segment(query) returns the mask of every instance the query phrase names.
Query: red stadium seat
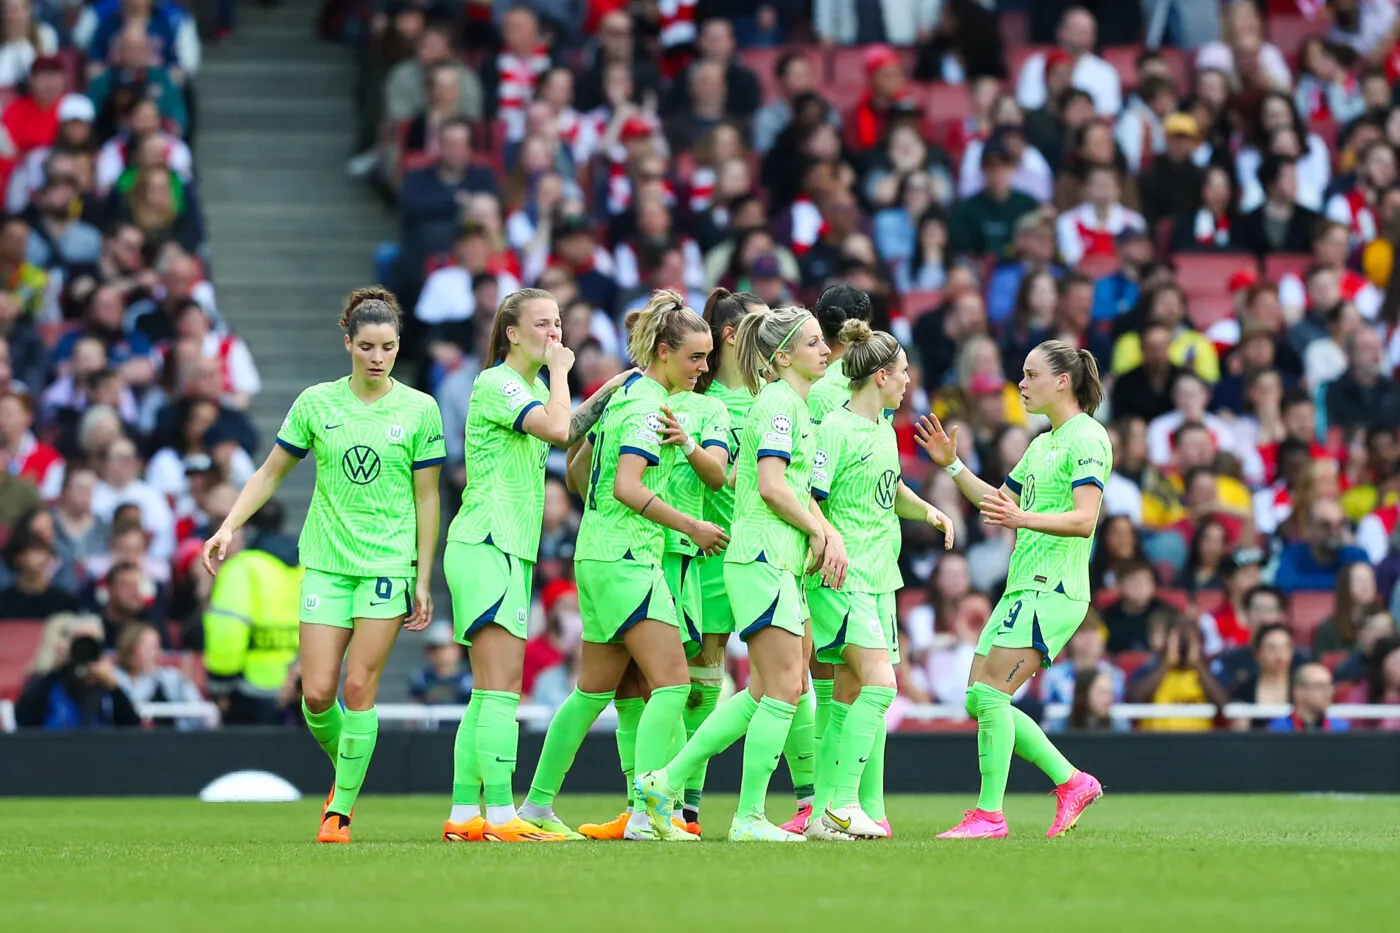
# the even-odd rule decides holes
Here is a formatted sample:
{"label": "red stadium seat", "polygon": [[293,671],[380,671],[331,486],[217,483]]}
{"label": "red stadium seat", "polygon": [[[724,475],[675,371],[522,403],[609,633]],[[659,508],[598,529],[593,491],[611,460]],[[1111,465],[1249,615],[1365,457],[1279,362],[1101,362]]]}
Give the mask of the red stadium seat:
{"label": "red stadium seat", "polygon": [[1189,295],[1227,295],[1227,282],[1232,275],[1244,268],[1257,269],[1258,263],[1256,256],[1248,253],[1182,253],[1175,257],[1178,269],[1177,278]]}
{"label": "red stadium seat", "polygon": [[1184,94],[1189,91],[1192,69],[1191,64],[1186,55],[1182,50],[1175,48],[1162,48],[1157,51],[1170,69],[1174,83],[1179,93]]}
{"label": "red stadium seat", "polygon": [[1140,668],[1151,658],[1151,654],[1147,652],[1122,652],[1112,657],[1113,663],[1124,672],[1126,678],[1130,679],[1136,671]]}
{"label": "red stadium seat", "polygon": [[1122,89],[1125,93],[1136,86],[1136,60],[1145,48],[1141,45],[1130,45],[1126,46],[1112,46],[1104,47],[1101,51],[1101,57],[1118,72]]}
{"label": "red stadium seat", "polygon": [[926,120],[932,123],[945,123],[964,121],[971,113],[971,102],[969,89],[966,84],[956,85],[934,83],[917,85],[916,90],[922,100]]}
{"label": "red stadium seat", "polygon": [[1345,650],[1338,650],[1325,653],[1319,659],[1323,665],[1327,667],[1329,671],[1335,672],[1337,667],[1350,656],[1350,652]]}
{"label": "red stadium seat", "polygon": [[1183,590],[1168,588],[1157,588],[1156,593],[1157,598],[1181,612],[1187,611],[1191,601],[1190,595]]}
{"label": "red stadium seat", "polygon": [[1331,615],[1335,606],[1335,593],[1331,591],[1319,591],[1315,592],[1297,592],[1292,595],[1289,607],[1289,625],[1298,644],[1310,648],[1312,644],[1315,632],[1319,625]]}
{"label": "red stadium seat", "polygon": [[820,49],[813,46],[791,48],[783,47],[745,49],[740,54],[743,63],[755,73],[760,85],[765,104],[779,96],[779,82],[776,73],[777,62],[790,51],[802,52],[813,67],[815,77],[819,85],[826,74]]}
{"label": "red stadium seat", "polygon": [[912,325],[925,314],[937,309],[942,302],[942,292],[938,290],[928,290],[926,291],[911,291],[904,294],[901,304],[906,320]]}
{"label": "red stadium seat", "polygon": [[62,65],[67,90],[72,93],[82,93],[86,88],[85,69],[85,59],[82,53],[76,49],[64,48],[58,50],[55,54]]}
{"label": "red stadium seat", "polygon": [[1292,64],[1304,41],[1311,36],[1324,34],[1328,26],[1324,21],[1312,22],[1300,16],[1271,16],[1266,20],[1265,29],[1269,39]]}
{"label": "red stadium seat", "polygon": [[1206,590],[1196,594],[1195,601],[1196,611],[1201,614],[1213,613],[1224,605],[1225,601],[1224,594],[1221,590]]}
{"label": "red stadium seat", "polygon": [[[1004,48],[1010,49],[1026,45],[1029,41],[1029,19],[1028,14],[1021,12],[1009,12],[998,14],[998,25]],[[1012,79],[1016,78],[1013,73]]]}
{"label": "red stadium seat", "polygon": [[1313,261],[1312,255],[1305,253],[1279,253],[1267,255],[1264,260],[1264,278],[1276,284],[1283,279],[1285,275],[1292,273],[1297,275],[1301,278]]}
{"label": "red stadium seat", "polygon": [[1234,300],[1230,295],[1204,294],[1197,294],[1190,297],[1188,309],[1188,319],[1197,330],[1204,331],[1219,321],[1231,317],[1234,313]]}
{"label": "red stadium seat", "polygon": [[0,621],[0,699],[16,700],[24,685],[30,664],[41,642],[46,622],[42,621]]}

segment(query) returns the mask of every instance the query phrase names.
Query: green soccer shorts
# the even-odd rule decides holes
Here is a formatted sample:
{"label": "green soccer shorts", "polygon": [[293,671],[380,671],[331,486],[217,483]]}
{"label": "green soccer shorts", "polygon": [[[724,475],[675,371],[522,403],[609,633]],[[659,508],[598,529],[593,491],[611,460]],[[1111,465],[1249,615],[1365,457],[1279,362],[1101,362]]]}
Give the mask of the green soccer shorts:
{"label": "green soccer shorts", "polygon": [[652,619],[673,626],[678,626],[676,608],[661,568],[629,559],[610,561],[576,559],[574,565],[583,625],[583,642],[610,644],[621,643],[627,631],[644,619]]}
{"label": "green soccer shorts", "polygon": [[300,621],[307,624],[327,625],[352,629],[356,619],[388,620],[401,618],[412,611],[414,579],[399,577],[364,577],[336,574],[307,568],[302,579]]}
{"label": "green soccer shorts", "polygon": [[683,645],[688,659],[698,654],[702,646],[702,632],[701,623],[704,599],[697,558],[679,553],[665,553],[662,560],[663,574],[668,590],[673,596]]}
{"label": "green soccer shorts", "polygon": [[443,567],[451,595],[455,641],[470,647],[473,635],[485,625],[494,623],[518,639],[526,640],[530,611],[534,563],[507,553],[494,545],[483,543],[469,544],[453,541],[446,545]]}
{"label": "green soccer shorts", "polygon": [[1073,600],[1062,593],[1023,590],[1004,594],[994,609],[978,640],[975,655],[986,656],[992,647],[1015,649],[1034,648],[1042,654],[1041,666],[1047,669],[1085,619],[1089,605],[1087,601]]}
{"label": "green soccer shorts", "polygon": [[899,663],[895,596],[893,592],[876,594],[832,589],[824,587],[808,587],[806,594],[811,616],[816,657],[821,663],[844,664],[843,652],[847,646],[888,652],[892,664]]}
{"label": "green soccer shorts", "polygon": [[704,634],[732,634],[735,630],[735,620],[727,593],[724,574],[725,562],[723,554],[711,556],[697,556],[692,563],[692,573],[698,574],[702,596],[700,631]]}
{"label": "green soccer shorts", "polygon": [[726,562],[724,566],[724,579],[736,629],[745,641],[766,627],[775,627],[800,637],[804,635],[808,612],[804,590],[798,576],[762,560],[742,563]]}

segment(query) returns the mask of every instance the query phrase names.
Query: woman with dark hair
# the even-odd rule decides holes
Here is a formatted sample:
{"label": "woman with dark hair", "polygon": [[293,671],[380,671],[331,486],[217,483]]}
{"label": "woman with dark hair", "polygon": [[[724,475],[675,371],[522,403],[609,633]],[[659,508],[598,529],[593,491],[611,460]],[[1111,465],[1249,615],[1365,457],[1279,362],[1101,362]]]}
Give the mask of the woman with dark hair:
{"label": "woman with dark hair", "polygon": [[1008,379],[1019,379],[1018,366],[1033,349],[1049,337],[1054,326],[1059,302],[1059,289],[1057,281],[1047,268],[1024,274],[1017,294],[1013,313],[1000,342],[1000,348]]}
{"label": "woman with dark hair", "polygon": [[1238,241],[1239,222],[1238,203],[1238,191],[1234,176],[1224,165],[1212,164],[1205,169],[1193,212],[1184,212],[1175,219],[1171,246],[1174,252],[1237,251],[1243,248]]}
{"label": "woman with dark hair", "polygon": [[1332,154],[1328,143],[1311,131],[1286,93],[1275,91],[1262,95],[1250,116],[1246,143],[1234,156],[1235,173],[1241,189],[1239,211],[1248,213],[1264,202],[1267,187],[1258,176],[1266,155],[1274,154],[1291,159],[1296,163],[1297,182],[1296,203],[1312,211],[1321,211],[1332,174]]}
{"label": "woman with dark hair", "polygon": [[1066,211],[1078,205],[1082,200],[1081,188],[1093,168],[1105,165],[1111,166],[1118,180],[1120,189],[1119,201],[1124,207],[1137,210],[1140,202],[1136,181],[1129,172],[1127,161],[1115,138],[1112,125],[1103,120],[1095,119],[1074,130],[1070,140],[1071,151],[1065,171],[1061,172],[1055,183],[1053,201],[1058,210]]}
{"label": "woman with dark hair", "polygon": [[918,219],[912,253],[895,267],[895,284],[900,292],[936,290],[944,287],[947,283],[951,255],[947,249],[949,239],[948,220],[942,209],[935,204],[926,209]]}
{"label": "woman with dark hair", "polygon": [[873,238],[880,257],[886,264],[895,264],[907,260],[917,246],[917,232],[916,225],[925,212],[936,205],[933,179],[926,171],[908,173],[900,179],[897,193],[892,203],[876,212],[873,221]]}
{"label": "woman with dark hair", "polygon": [[1377,611],[1384,611],[1377,585],[1375,570],[1370,564],[1358,561],[1344,565],[1337,573],[1335,585],[1336,601],[1333,614],[1319,626],[1315,633],[1313,646],[1315,655],[1352,648],[1356,645],[1358,628],[1363,620]]}
{"label": "woman with dark hair", "polygon": [[1224,584],[1222,573],[1229,551],[1229,531],[1224,523],[1213,517],[1208,517],[1198,524],[1193,535],[1186,564],[1180,572],[1177,584],[1193,595],[1205,590],[1221,590]]}
{"label": "woman with dark hair", "polygon": [[1008,78],[1004,47],[997,14],[976,0],[948,0],[942,7],[940,18],[929,40],[920,47],[914,77],[922,81],[937,81],[958,84],[980,77],[989,76],[1003,81]]}
{"label": "woman with dark hair", "polygon": [[1076,731],[1102,731],[1125,732],[1131,730],[1131,723],[1110,713],[1114,697],[1113,679],[1107,671],[1097,667],[1091,667],[1080,671],[1076,674],[1073,699],[1066,728]]}
{"label": "woman with dark hair", "polygon": [[1112,515],[1102,521],[1098,534],[1098,543],[1090,560],[1089,571],[1091,584],[1095,590],[1112,589],[1117,587],[1121,572],[1126,568],[1148,562],[1136,527],[1129,515]]}
{"label": "woman with dark hair", "polygon": [[831,106],[817,93],[807,92],[796,96],[791,103],[792,116],[788,125],[779,135],[775,143],[762,162],[759,176],[763,186],[768,192],[775,213],[796,198],[800,190],[801,174],[793,169],[803,162],[807,143],[813,131],[824,125],[829,127]]}
{"label": "woman with dark hair", "polygon": [[[1254,633],[1251,643],[1254,663],[1242,671],[1230,694],[1231,701],[1261,705],[1289,705],[1291,701],[1291,674],[1295,659],[1294,640],[1291,630],[1284,624],[1265,624]],[[1238,730],[1266,728],[1268,719],[1235,719],[1231,726]]]}

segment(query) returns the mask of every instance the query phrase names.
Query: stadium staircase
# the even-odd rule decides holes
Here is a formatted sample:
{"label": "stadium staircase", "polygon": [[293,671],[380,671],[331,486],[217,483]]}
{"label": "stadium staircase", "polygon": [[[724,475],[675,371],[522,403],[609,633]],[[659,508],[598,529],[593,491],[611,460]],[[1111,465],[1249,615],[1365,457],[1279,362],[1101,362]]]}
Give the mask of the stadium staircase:
{"label": "stadium staircase", "polygon": [[[252,349],[264,386],[251,411],[261,436],[260,462],[296,395],[309,384],[335,378],[348,372],[348,361],[334,325],[342,300],[351,289],[371,282],[374,247],[397,234],[394,219],[366,186],[348,179],[342,169],[353,139],[354,60],[350,48],[320,41],[314,33],[318,0],[285,0],[275,8],[240,3],[238,29],[229,41],[207,50],[200,77],[200,121],[196,159],[209,226],[209,241],[220,310]],[[314,484],[314,466],[308,460],[286,480],[278,497],[288,508],[288,529],[300,529]],[[406,698],[408,672],[422,661],[416,644],[401,643],[384,675],[381,699],[394,702]],[[446,591],[439,586],[438,603],[445,607]]]}

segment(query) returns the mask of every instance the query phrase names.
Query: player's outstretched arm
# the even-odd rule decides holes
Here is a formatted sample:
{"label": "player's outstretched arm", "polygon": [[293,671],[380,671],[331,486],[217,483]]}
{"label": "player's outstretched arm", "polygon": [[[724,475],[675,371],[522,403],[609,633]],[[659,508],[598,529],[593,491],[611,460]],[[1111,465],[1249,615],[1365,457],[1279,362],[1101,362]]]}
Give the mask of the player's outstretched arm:
{"label": "player's outstretched arm", "polygon": [[946,514],[920,497],[901,480],[896,486],[895,513],[902,519],[925,522],[942,531],[945,536],[945,550],[951,550],[955,542],[955,527],[951,518]]}
{"label": "player's outstretched arm", "polygon": [[220,528],[205,542],[203,550],[203,565],[212,577],[215,573],[213,559],[216,554],[220,562],[226,557],[228,547],[233,535],[271,498],[285,478],[298,463],[298,459],[280,445],[274,445],[264,462],[253,475],[241,491]]}
{"label": "player's outstretched arm", "polygon": [[620,456],[615,472],[613,493],[616,500],[645,518],[688,537],[708,556],[723,552],[729,541],[728,535],[717,525],[697,519],[683,513],[666,503],[643,482],[642,477],[648,463],[642,456],[629,453]]}
{"label": "player's outstretched arm", "polygon": [[414,611],[405,622],[405,628],[411,631],[420,631],[426,628],[433,619],[433,608],[431,594],[431,583],[435,560],[440,520],[440,499],[439,488],[441,467],[437,465],[416,469],[413,473],[417,539],[417,573],[415,591]]}

